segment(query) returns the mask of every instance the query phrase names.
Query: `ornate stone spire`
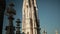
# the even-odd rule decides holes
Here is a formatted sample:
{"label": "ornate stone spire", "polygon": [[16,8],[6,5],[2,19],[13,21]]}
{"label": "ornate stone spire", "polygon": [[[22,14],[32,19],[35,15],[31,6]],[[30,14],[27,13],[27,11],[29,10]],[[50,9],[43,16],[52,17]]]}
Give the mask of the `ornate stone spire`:
{"label": "ornate stone spire", "polygon": [[47,33],[44,29],[43,34],[47,34]]}
{"label": "ornate stone spire", "polygon": [[16,15],[16,12],[14,8],[13,9],[14,5],[13,3],[10,3],[8,9],[7,7],[7,12],[9,23],[7,27],[6,25],[6,34],[14,34],[15,26],[14,28],[13,23],[14,17],[12,16]]}
{"label": "ornate stone spire", "polygon": [[47,27],[45,25],[44,29],[43,34],[47,34],[47,32],[45,28]]}
{"label": "ornate stone spire", "polygon": [[20,27],[20,23],[21,23],[20,19],[17,19],[16,24],[17,22],[16,26],[17,24],[16,29],[16,34],[21,34]]}
{"label": "ornate stone spire", "polygon": [[23,0],[23,4],[22,13],[22,32],[25,34],[40,34],[40,26],[38,17],[37,13],[38,15],[37,11],[38,13],[37,8],[36,0]]}

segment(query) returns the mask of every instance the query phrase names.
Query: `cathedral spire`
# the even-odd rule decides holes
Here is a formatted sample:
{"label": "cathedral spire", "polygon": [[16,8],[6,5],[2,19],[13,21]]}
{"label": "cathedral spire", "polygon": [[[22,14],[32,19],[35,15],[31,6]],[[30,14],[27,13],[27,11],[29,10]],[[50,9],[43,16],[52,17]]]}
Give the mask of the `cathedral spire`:
{"label": "cathedral spire", "polygon": [[15,26],[14,28],[13,23],[14,17],[12,16],[16,15],[16,12],[14,8],[13,9],[14,5],[13,3],[10,3],[8,9],[7,7],[7,12],[9,23],[7,27],[6,25],[6,34],[14,34]]}
{"label": "cathedral spire", "polygon": [[17,19],[16,24],[17,22],[16,26],[17,24],[16,29],[16,34],[21,34],[20,27],[20,22],[21,24],[20,19]]}
{"label": "cathedral spire", "polygon": [[43,34],[47,34],[46,30],[44,28]]}
{"label": "cathedral spire", "polygon": [[23,4],[22,13],[22,32],[26,34],[40,34],[40,27],[39,20],[37,16],[38,16],[37,13],[37,9],[36,0],[23,0]]}
{"label": "cathedral spire", "polygon": [[45,28],[47,27],[45,25],[44,29],[43,34],[47,34],[47,32]]}

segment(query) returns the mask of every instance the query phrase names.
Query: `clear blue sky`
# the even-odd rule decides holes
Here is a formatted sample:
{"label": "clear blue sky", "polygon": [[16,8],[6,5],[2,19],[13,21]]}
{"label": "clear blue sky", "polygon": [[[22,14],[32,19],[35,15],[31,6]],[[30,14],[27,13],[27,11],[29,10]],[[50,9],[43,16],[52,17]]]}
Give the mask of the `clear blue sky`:
{"label": "clear blue sky", "polygon": [[[45,28],[47,32],[47,34],[55,34],[55,30],[57,30],[59,33],[60,34],[60,26],[59,28],[60,24],[60,0],[37,0],[38,10],[38,14],[40,21],[41,33],[42,34],[44,34],[42,32],[44,29]],[[15,27],[16,26],[16,22],[15,22],[17,18],[20,18],[22,22],[22,6],[23,0],[13,0],[14,4],[15,2],[15,7],[14,8],[16,9],[16,13],[14,23]],[[3,34],[5,34],[5,29],[6,25],[8,25],[7,17],[8,16],[4,15],[4,19],[3,30]],[[7,7],[10,2],[10,0],[6,0],[7,5],[6,5]]]}

